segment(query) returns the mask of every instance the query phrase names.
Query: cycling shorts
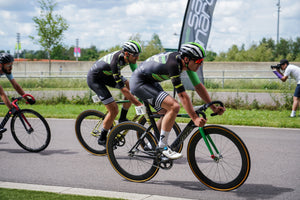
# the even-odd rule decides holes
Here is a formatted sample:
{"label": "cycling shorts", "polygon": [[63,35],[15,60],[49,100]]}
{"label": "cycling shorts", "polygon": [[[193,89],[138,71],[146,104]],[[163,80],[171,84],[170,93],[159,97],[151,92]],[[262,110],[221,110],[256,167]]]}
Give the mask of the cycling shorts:
{"label": "cycling shorts", "polygon": [[169,94],[163,90],[161,86],[158,82],[154,82],[148,81],[150,82],[145,81],[145,79],[142,75],[133,73],[136,74],[130,78],[130,89],[131,93],[141,99],[142,101],[147,102],[155,109],[158,111],[162,110],[161,105],[163,101]]}
{"label": "cycling shorts", "polygon": [[[117,85],[113,77],[114,76],[110,76],[104,75],[103,76],[95,75],[89,72],[87,76],[87,83],[90,88],[95,92],[103,104],[106,105],[110,103],[115,101],[107,87],[108,86],[115,88],[117,88]],[[124,85],[127,80],[125,77],[121,76],[121,80],[123,81]]]}
{"label": "cycling shorts", "polygon": [[294,96],[299,98],[300,96],[300,84],[297,84],[294,94]]}

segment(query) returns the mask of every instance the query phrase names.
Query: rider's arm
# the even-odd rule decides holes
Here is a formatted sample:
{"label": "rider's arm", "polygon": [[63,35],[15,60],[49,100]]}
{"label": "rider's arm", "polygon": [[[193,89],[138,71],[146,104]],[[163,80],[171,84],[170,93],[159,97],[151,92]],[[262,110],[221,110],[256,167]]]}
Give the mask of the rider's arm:
{"label": "rider's arm", "polygon": [[[201,83],[197,73],[193,71],[187,70],[187,73],[193,85],[194,86],[197,93],[206,103],[210,103],[211,101],[211,99],[204,85]],[[223,113],[225,110],[225,108],[219,107],[219,108],[214,105],[211,105],[210,107],[213,111],[214,113],[223,114]]]}
{"label": "rider's arm", "polygon": [[12,107],[12,105],[10,101],[4,91],[1,85],[0,88],[0,95],[2,100],[9,109],[13,108]]}
{"label": "rider's arm", "polygon": [[122,88],[125,86],[121,78],[121,65],[123,66],[125,61],[122,59],[125,59],[121,57],[119,53],[115,54],[114,54],[112,59],[111,62],[110,67],[112,71],[113,75],[113,77],[117,85],[117,88],[121,89]]}
{"label": "rider's arm", "polygon": [[[199,83],[199,84],[195,86],[195,89],[197,93],[206,103],[210,103],[211,101],[211,99],[205,87],[202,83]],[[216,107],[215,105],[211,105],[210,107],[213,111],[215,113],[219,113],[217,114],[222,115],[226,109],[223,107]]]}
{"label": "rider's arm", "polygon": [[21,86],[17,83],[15,79],[14,79],[10,80],[10,81],[16,91],[17,91],[22,97],[25,93]]}
{"label": "rider's arm", "polygon": [[178,93],[178,94],[180,101],[182,104],[184,108],[187,112],[188,113],[192,120],[194,120],[199,117],[198,116],[194,110],[193,107],[191,100],[186,92],[187,91],[182,91],[184,92]]}
{"label": "rider's arm", "polygon": [[134,95],[132,95],[127,87],[124,87],[120,89],[122,93],[126,98],[127,99],[133,103],[133,104],[137,106],[141,106],[143,104],[135,98]]}
{"label": "rider's arm", "polygon": [[184,108],[190,117],[193,121],[195,125],[199,127],[203,127],[205,125],[206,121],[204,118],[198,116],[194,110],[193,107],[192,103],[189,97],[186,92],[187,91],[183,91],[183,92],[178,93],[179,98]]}

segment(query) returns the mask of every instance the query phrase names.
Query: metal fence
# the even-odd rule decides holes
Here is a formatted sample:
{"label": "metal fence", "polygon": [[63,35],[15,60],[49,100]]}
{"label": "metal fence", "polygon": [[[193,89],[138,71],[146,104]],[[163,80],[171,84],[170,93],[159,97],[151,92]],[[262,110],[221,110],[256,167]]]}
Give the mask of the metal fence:
{"label": "metal fence", "polygon": [[[264,79],[270,81],[274,81],[279,79],[273,74],[271,70],[204,70],[205,81],[220,81],[223,89],[225,84],[226,80],[247,80]],[[50,73],[49,72],[33,71],[27,71],[25,72],[13,72],[14,77],[19,78],[39,78],[43,79],[60,78],[87,78],[87,71],[54,71]],[[122,73],[126,78],[130,78],[131,74],[131,70],[123,70]],[[289,78],[288,81],[289,89],[294,82],[294,79]]]}

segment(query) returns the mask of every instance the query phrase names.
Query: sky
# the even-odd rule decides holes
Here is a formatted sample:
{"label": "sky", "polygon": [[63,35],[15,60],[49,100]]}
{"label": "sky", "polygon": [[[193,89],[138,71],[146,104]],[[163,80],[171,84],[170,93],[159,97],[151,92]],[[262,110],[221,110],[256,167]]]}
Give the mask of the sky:
{"label": "sky", "polygon": [[[158,35],[164,48],[177,48],[187,2],[187,0],[161,0],[157,1],[153,0],[56,0],[57,6],[54,13],[61,15],[69,23],[69,28],[64,34],[63,44],[68,47],[75,46],[77,38],[81,48],[88,48],[94,45],[99,50],[107,49],[117,45],[121,45],[133,35],[139,34],[142,41],[150,41],[154,33]],[[209,40],[207,46],[207,50],[219,53],[227,51],[234,44],[241,48],[243,43],[247,49],[254,44],[258,44],[264,37],[268,39],[271,38],[276,42],[277,36],[277,20],[278,0],[217,0],[214,12]],[[22,49],[33,50],[38,50],[42,48],[28,37],[38,35],[32,18],[40,16],[40,8],[38,0],[0,0],[0,50],[14,52],[15,45],[17,41],[17,33],[20,33],[20,37]],[[294,39],[300,36],[300,1],[296,0],[280,0],[279,38]]]}

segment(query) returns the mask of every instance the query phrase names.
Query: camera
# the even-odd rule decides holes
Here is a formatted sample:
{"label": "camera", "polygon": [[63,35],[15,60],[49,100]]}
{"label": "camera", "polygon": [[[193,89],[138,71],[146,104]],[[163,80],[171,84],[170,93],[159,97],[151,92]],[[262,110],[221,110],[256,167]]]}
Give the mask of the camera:
{"label": "camera", "polygon": [[281,69],[281,65],[279,64],[275,65],[271,65],[271,69]]}

